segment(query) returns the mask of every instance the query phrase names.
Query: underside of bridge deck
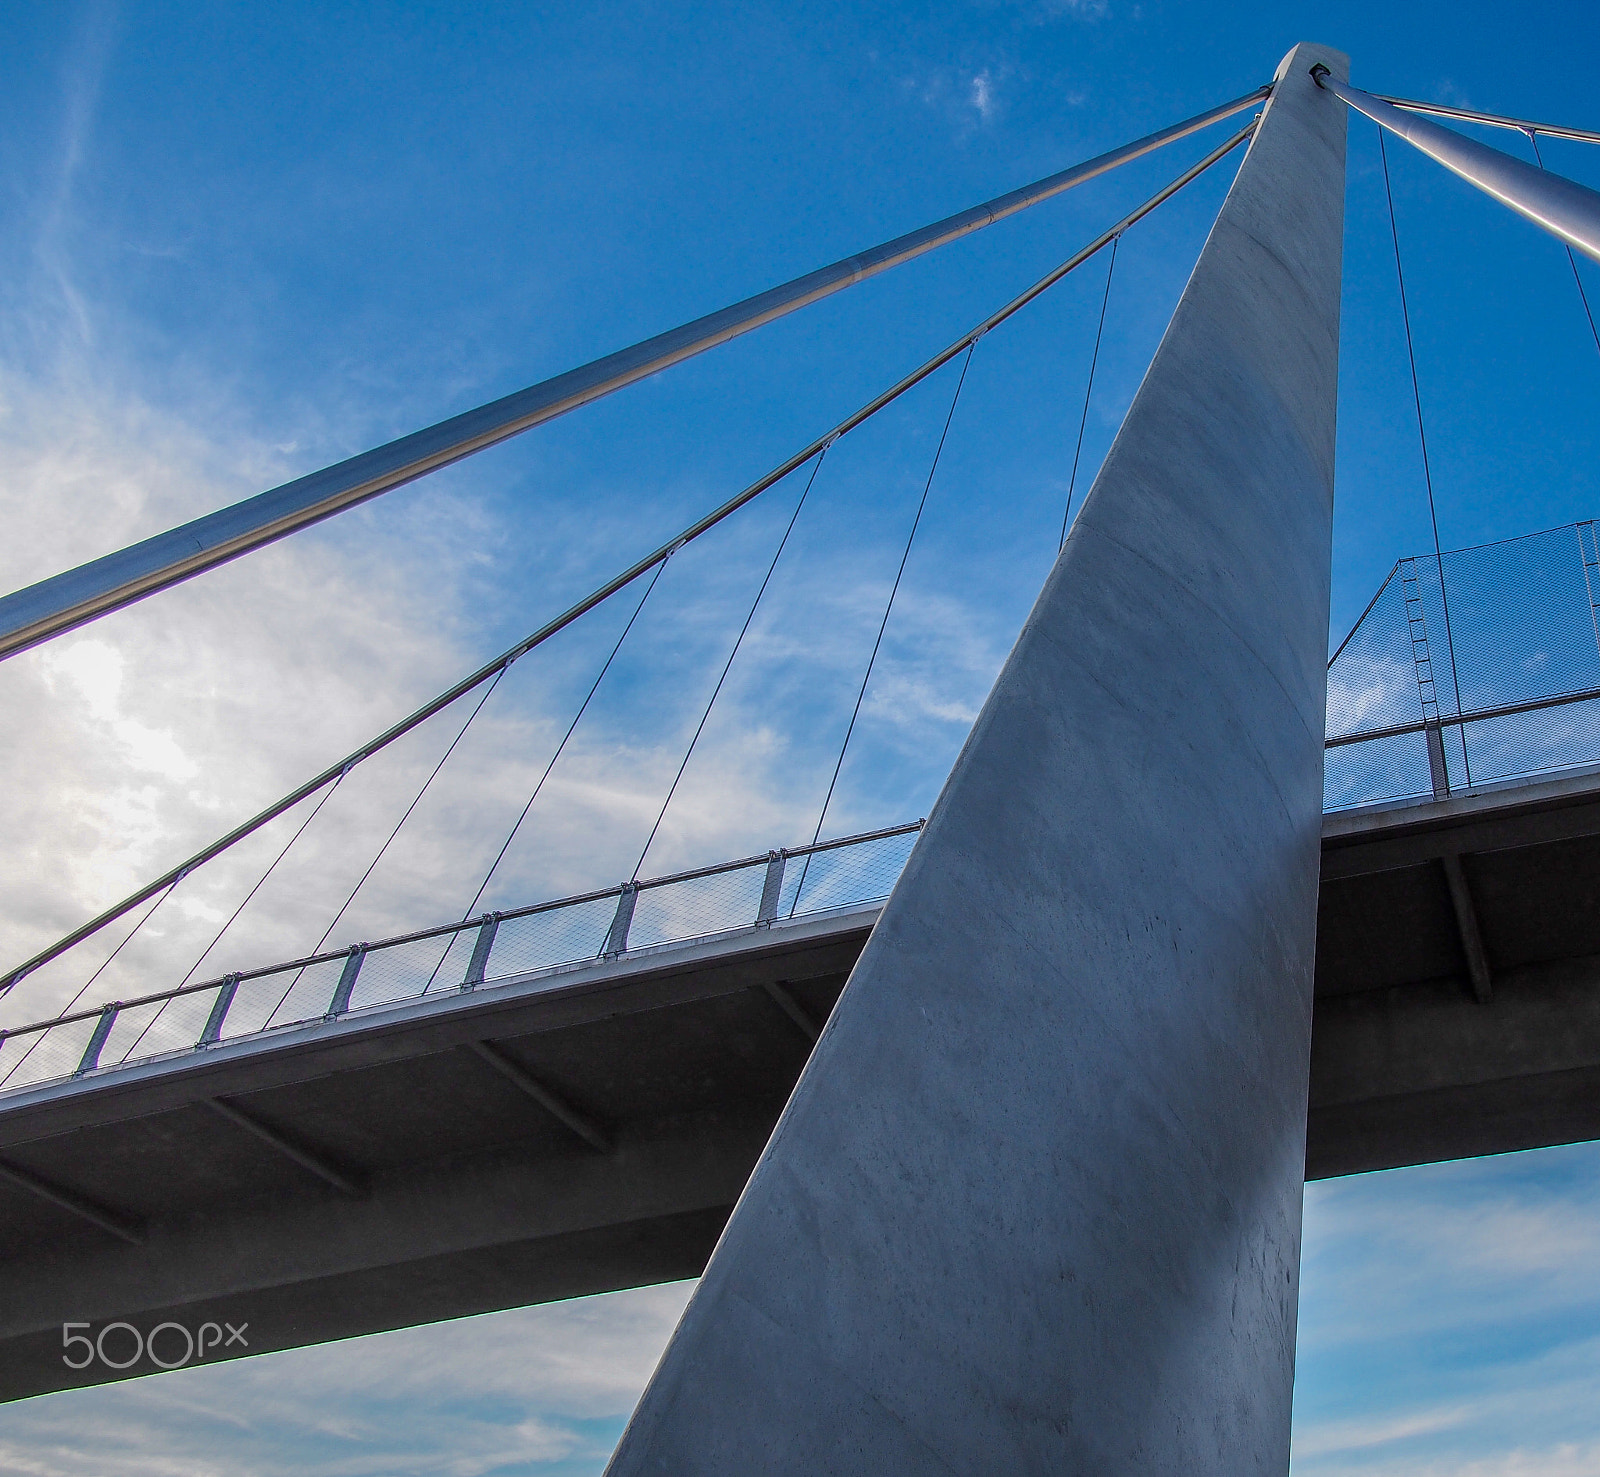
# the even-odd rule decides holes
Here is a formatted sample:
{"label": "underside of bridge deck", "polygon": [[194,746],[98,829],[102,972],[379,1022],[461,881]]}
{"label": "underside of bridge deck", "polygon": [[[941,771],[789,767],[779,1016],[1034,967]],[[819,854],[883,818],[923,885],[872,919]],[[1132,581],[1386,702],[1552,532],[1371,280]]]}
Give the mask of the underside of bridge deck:
{"label": "underside of bridge deck", "polygon": [[[97,1360],[80,1372],[63,1364],[61,1324],[246,1325],[245,1344],[206,1352],[227,1357],[698,1274],[877,915],[866,909],[598,963],[579,971],[322,1022],[13,1095],[0,1109],[0,1247],[9,1275],[0,1314],[0,1399],[120,1377]],[[1325,826],[1307,1170],[1311,1178],[1600,1137],[1600,777],[1589,774],[1394,810],[1330,816]],[[124,1377],[154,1370],[144,1357]]]}
{"label": "underside of bridge deck", "polygon": [[1402,810],[1329,816],[1324,829],[1307,1165],[1309,1179],[1600,1138],[1600,778],[1590,774],[1450,799]]}

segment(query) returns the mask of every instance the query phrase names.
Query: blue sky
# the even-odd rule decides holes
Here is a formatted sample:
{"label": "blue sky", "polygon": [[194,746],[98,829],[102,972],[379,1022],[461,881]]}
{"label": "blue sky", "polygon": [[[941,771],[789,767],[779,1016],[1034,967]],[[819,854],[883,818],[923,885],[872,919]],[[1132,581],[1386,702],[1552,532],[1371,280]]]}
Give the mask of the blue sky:
{"label": "blue sky", "polygon": [[[1299,38],[1349,49],[1358,85],[1598,127],[1590,62],[1599,25],[1585,6],[995,2],[909,6],[7,6],[0,69],[0,583],[13,587],[525,384],[1066,165],[1259,84]],[[1027,284],[1204,151],[1195,140],[0,669],[0,726],[12,771],[33,779],[1,795],[0,947],[19,957],[343,752],[760,473]],[[1596,1155],[1577,1148],[1316,1185],[1308,1194],[1297,1471],[1600,1472],[1592,1380]],[[254,1471],[597,1472],[684,1294],[665,1289],[397,1334],[34,1402],[6,1413],[0,1448],[14,1470],[151,1472]],[[1052,558],[1104,275],[1096,263],[979,345],[827,828],[840,833],[923,814]],[[1390,151],[1444,544],[1456,547],[1595,515],[1600,362],[1559,247],[1401,146]],[[946,372],[831,453],[645,871],[807,840],[954,384]],[[799,488],[789,484],[674,562],[503,871],[507,902],[615,882],[631,868]],[[1352,122],[1333,629],[1341,636],[1397,556],[1431,546],[1377,153],[1370,124]],[[606,610],[517,667],[349,915],[351,937],[443,917],[463,907],[627,613]],[[234,962],[277,956],[312,941],[452,732],[433,724],[343,792],[226,941]],[[1138,383],[1229,177],[1218,169],[1131,233],[1118,256],[1079,495]],[[153,987],[187,967],[287,832],[187,886],[97,988]],[[3,1023],[56,1009],[98,962],[91,950],[7,1001]],[[1546,163],[1600,187],[1600,152],[1552,142]]]}

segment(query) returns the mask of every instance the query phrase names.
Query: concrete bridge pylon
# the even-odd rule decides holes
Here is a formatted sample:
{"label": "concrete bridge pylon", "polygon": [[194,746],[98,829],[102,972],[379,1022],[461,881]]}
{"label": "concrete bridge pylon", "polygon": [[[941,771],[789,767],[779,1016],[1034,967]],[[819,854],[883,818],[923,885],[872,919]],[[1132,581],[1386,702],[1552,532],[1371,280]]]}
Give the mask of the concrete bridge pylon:
{"label": "concrete bridge pylon", "polygon": [[610,1473],[1283,1473],[1288,1466],[1319,860],[1346,120],[1344,105],[1310,75],[1319,63],[1345,81],[1348,59],[1324,47],[1300,44],[1284,59],[1258,129],[1123,428],[611,1462]]}

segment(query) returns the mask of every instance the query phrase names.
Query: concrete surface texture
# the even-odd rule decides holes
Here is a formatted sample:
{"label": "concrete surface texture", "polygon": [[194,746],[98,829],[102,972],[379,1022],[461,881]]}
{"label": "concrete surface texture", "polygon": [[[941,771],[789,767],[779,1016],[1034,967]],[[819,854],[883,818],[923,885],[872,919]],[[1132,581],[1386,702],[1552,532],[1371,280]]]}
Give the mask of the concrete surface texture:
{"label": "concrete surface texture", "polygon": [[1288,1460],[1317,893],[1346,111],[1308,76],[1317,61],[1346,77],[1343,55],[1303,44],[1286,57],[1260,127],[1122,431],[612,1461],[610,1473],[1284,1473]]}

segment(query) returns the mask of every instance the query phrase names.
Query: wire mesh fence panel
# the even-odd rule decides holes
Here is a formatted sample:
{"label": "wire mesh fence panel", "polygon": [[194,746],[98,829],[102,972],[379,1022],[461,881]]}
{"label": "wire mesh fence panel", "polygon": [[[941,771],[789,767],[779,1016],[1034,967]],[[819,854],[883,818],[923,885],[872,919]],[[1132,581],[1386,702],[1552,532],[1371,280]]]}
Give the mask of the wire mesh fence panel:
{"label": "wire mesh fence panel", "polygon": [[430,993],[459,987],[466,980],[480,931],[478,926],[470,926],[444,939],[435,940],[436,969],[427,988]]}
{"label": "wire mesh fence panel", "polygon": [[[286,996],[296,985],[297,970],[281,970],[273,973],[240,980],[221,1024],[219,1039],[228,1040],[262,1031],[273,1018]],[[328,998],[325,994],[317,1015],[326,1011]]]}
{"label": "wire mesh fence panel", "polygon": [[367,952],[352,990],[349,1008],[356,1009],[418,997],[436,980],[440,962],[451,941],[443,936],[372,948]]}
{"label": "wire mesh fence panel", "polygon": [[1591,699],[1550,708],[1467,722],[1466,728],[1474,783],[1483,784],[1553,770],[1600,763],[1600,700]]}
{"label": "wire mesh fence panel", "polygon": [[274,985],[270,1008],[263,1024],[268,1028],[319,1018],[328,1012],[345,963],[343,956],[291,972],[280,972],[270,977]]}
{"label": "wire mesh fence panel", "polygon": [[[99,1054],[100,1066],[109,1066],[180,1048],[180,1044],[167,1033],[158,1038],[165,1045],[151,1045],[152,1035],[164,1022],[166,1016],[183,996],[120,1009],[111,1031]],[[199,992],[209,1000],[214,991]]]}
{"label": "wire mesh fence panel", "polygon": [[98,1021],[97,1016],[48,1027],[43,1031],[7,1038],[0,1046],[0,1090],[12,1090],[67,1076],[76,1070]]}
{"label": "wire mesh fence panel", "polygon": [[[1589,525],[1567,526],[1499,543],[1402,561],[1329,665],[1327,736],[1348,737],[1440,719],[1445,778],[1451,791],[1600,761],[1594,709],[1589,702],[1541,707],[1515,715],[1495,710],[1600,690],[1600,625],[1593,602],[1600,593],[1600,556]],[[1325,810],[1433,795],[1424,735],[1420,731],[1336,747],[1326,753]],[[1469,715],[1465,724],[1450,721],[1460,712]]]}
{"label": "wire mesh fence panel", "polygon": [[1358,742],[1329,749],[1325,755],[1325,810],[1339,810],[1390,800],[1431,796],[1432,786],[1425,736],[1418,732]]}
{"label": "wire mesh fence panel", "polygon": [[121,1010],[99,1058],[101,1065],[114,1065],[192,1048],[198,1043],[218,993],[217,987]]}
{"label": "wire mesh fence panel", "polygon": [[1570,526],[1488,546],[1449,553],[1442,557],[1464,712],[1600,688],[1600,660],[1577,530]]}
{"label": "wire mesh fence panel", "polygon": [[487,981],[599,957],[618,906],[616,897],[606,897],[500,922],[485,974]]}
{"label": "wire mesh fence panel", "polygon": [[766,861],[747,867],[639,891],[628,937],[628,949],[633,950],[753,925],[756,921],[767,871]]}
{"label": "wire mesh fence panel", "polygon": [[915,831],[789,859],[777,916],[796,917],[885,898],[892,890],[918,837]]}

